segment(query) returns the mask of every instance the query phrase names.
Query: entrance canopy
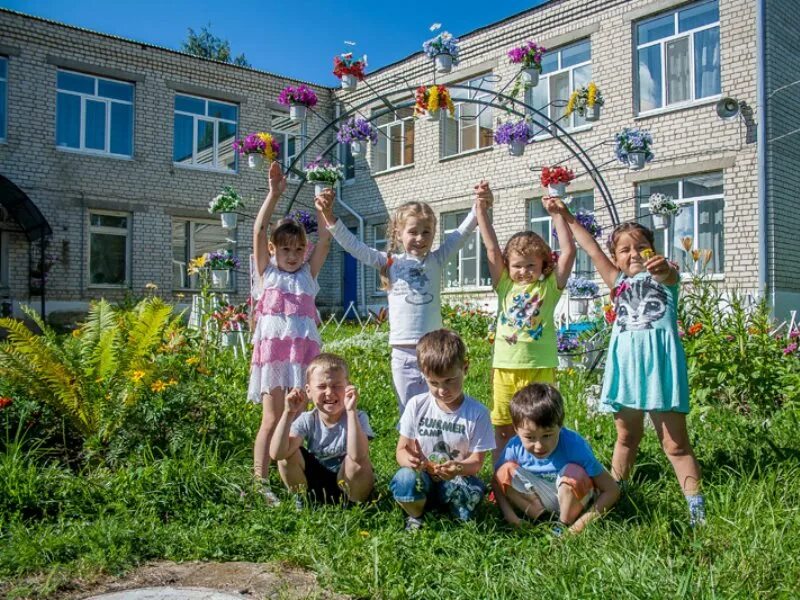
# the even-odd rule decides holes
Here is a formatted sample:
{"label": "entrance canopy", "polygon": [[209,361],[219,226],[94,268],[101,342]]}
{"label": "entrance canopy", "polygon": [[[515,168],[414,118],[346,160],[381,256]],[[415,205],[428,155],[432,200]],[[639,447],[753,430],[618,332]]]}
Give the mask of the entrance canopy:
{"label": "entrance canopy", "polygon": [[19,225],[29,242],[37,241],[52,234],[51,228],[39,209],[21,189],[4,176],[0,175],[0,203],[13,221]]}

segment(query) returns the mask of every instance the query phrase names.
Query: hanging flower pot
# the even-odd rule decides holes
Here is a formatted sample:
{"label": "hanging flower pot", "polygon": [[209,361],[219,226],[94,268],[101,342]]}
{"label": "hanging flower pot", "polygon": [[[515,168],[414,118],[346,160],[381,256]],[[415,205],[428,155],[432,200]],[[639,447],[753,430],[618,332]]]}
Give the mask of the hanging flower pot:
{"label": "hanging flower pot", "polygon": [[237,213],[229,212],[220,213],[222,227],[225,229],[235,229],[237,226],[238,217]]}
{"label": "hanging flower pot", "polygon": [[423,43],[423,52],[430,58],[434,59],[437,73],[450,73],[454,64],[458,64],[458,56],[459,50],[458,39],[453,37],[449,32],[444,31],[433,38]]}
{"label": "hanging flower pot", "polygon": [[495,130],[494,137],[495,143],[508,145],[508,151],[511,156],[523,156],[525,147],[532,133],[530,125],[524,118],[515,122],[511,121],[500,124]]}
{"label": "hanging flower pot", "polygon": [[321,195],[326,187],[331,187],[324,183],[316,183],[315,186],[315,196],[317,196]]}
{"label": "hanging flower pot", "polygon": [[342,165],[317,157],[317,159],[306,165],[305,171],[307,181],[315,184],[315,195],[319,196],[325,188],[332,188],[340,181],[344,180],[344,173]]}
{"label": "hanging flower pot", "polygon": [[455,109],[449,90],[444,85],[434,85],[427,88],[424,86],[418,86],[416,93],[416,100],[414,112],[415,117],[425,114],[428,120],[435,121],[439,119],[439,112],[443,109],[448,111],[453,118]]}
{"label": "hanging flower pot", "polygon": [[355,140],[350,143],[351,154],[355,157],[361,156],[365,151],[365,142],[361,140]]}
{"label": "hanging flower pot", "polygon": [[440,54],[435,57],[435,64],[437,72],[443,74],[447,74],[452,71],[453,63],[453,57],[448,54]]}
{"label": "hanging flower pot", "polygon": [[599,103],[594,105],[586,108],[585,119],[590,122],[597,122],[600,118],[600,107]]}
{"label": "hanging flower pot", "polygon": [[522,141],[512,141],[508,146],[509,154],[512,156],[522,156],[525,150],[526,142]]}
{"label": "hanging flower pot", "polygon": [[520,75],[522,83],[528,87],[537,87],[539,80],[539,70],[535,68],[525,68],[521,71]]}
{"label": "hanging flower pot", "polygon": [[364,70],[367,65],[366,59],[366,55],[359,59],[354,59],[352,52],[334,57],[334,69],[333,74],[341,80],[341,89],[348,91],[352,91],[356,90],[358,81],[364,80]]}
{"label": "hanging flower pot", "polygon": [[506,52],[511,64],[521,65],[521,69],[519,79],[526,87],[534,87],[538,85],[541,68],[541,61],[545,48],[532,41],[527,41],[519,47],[515,47]]}
{"label": "hanging flower pot", "polygon": [[577,298],[569,297],[569,312],[570,316],[584,316],[588,315],[589,303],[590,298]]}
{"label": "hanging flower pot", "polygon": [[295,104],[291,104],[289,114],[291,120],[295,122],[300,122],[306,119],[307,112],[307,107],[303,105]]}
{"label": "hanging flower pot", "polygon": [[433,122],[441,120],[440,119],[440,112],[437,108],[437,110],[431,111],[427,111],[426,115],[426,119]]}
{"label": "hanging flower pot", "polygon": [[666,229],[670,227],[672,221],[672,217],[679,214],[682,210],[680,206],[675,202],[673,198],[662,193],[654,193],[649,197],[648,204],[653,221],[653,225],[655,229],[660,230]]}
{"label": "hanging flower pot", "polygon": [[211,269],[212,281],[212,285],[216,288],[224,289],[229,287],[230,277],[230,269]]}
{"label": "hanging flower pot", "polygon": [[556,183],[554,184],[550,184],[546,187],[548,187],[548,193],[550,196],[563,197],[566,192],[566,183]]}
{"label": "hanging flower pot", "polygon": [[341,125],[337,134],[337,141],[343,144],[349,144],[353,157],[360,156],[366,153],[367,143],[377,144],[378,138],[378,134],[377,130],[368,120],[361,118],[351,117]]}
{"label": "hanging flower pot", "polygon": [[635,128],[623,128],[623,130],[615,135],[615,153],[618,161],[626,165],[632,170],[640,170],[644,167],[646,163],[651,161],[654,157],[652,150],[653,138],[649,132],[640,130]]}
{"label": "hanging flower pot", "polygon": [[313,107],[318,103],[318,99],[314,91],[306,85],[300,85],[296,87],[288,86],[282,90],[278,99],[278,103],[289,107],[289,115],[291,120],[296,122],[303,121],[306,117],[307,109]]}
{"label": "hanging flower pot", "polygon": [[628,163],[631,170],[640,170],[644,168],[646,160],[646,155],[644,152],[640,152],[630,152],[628,155]]}
{"label": "hanging flower pot", "polygon": [[[236,228],[236,215],[234,211],[239,208],[245,205],[240,195],[230,186],[225,186],[222,192],[210,201],[208,211],[212,214],[221,214],[222,222],[222,226],[226,228]],[[226,223],[232,223],[234,224],[230,227],[226,227]]]}
{"label": "hanging flower pot", "polygon": [[248,157],[248,165],[250,169],[259,168],[264,164],[264,158],[263,154],[259,153],[252,153],[247,155]]}
{"label": "hanging flower pot", "polygon": [[543,167],[540,179],[542,186],[547,187],[550,196],[564,197],[566,190],[566,186],[576,177],[572,170],[562,166],[558,165],[554,167]]}
{"label": "hanging flower pot", "polygon": [[589,82],[588,86],[583,86],[575,90],[571,93],[564,113],[568,115],[575,111],[579,116],[584,118],[588,121],[595,121],[599,120],[600,114],[600,109],[604,104],[604,99],[601,92],[593,82]]}
{"label": "hanging flower pot", "polygon": [[341,80],[341,88],[346,91],[355,91],[357,88],[357,84],[358,80],[354,75],[344,74]]}
{"label": "hanging flower pot", "polygon": [[663,230],[669,228],[671,224],[671,215],[659,214],[652,214],[653,223],[653,227],[657,230]]}
{"label": "hanging flower pot", "polygon": [[569,296],[569,312],[571,316],[585,316],[588,314],[591,300],[598,295],[599,287],[595,282],[590,279],[575,276],[569,278],[566,288]]}

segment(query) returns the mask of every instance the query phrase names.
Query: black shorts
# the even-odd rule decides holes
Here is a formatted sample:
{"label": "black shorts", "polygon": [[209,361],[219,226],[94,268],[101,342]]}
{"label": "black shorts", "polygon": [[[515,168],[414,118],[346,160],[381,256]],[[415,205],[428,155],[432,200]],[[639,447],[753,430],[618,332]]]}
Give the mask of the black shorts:
{"label": "black shorts", "polygon": [[348,500],[347,496],[338,484],[338,472],[334,472],[325,467],[317,458],[304,447],[300,446],[300,450],[305,464],[304,472],[307,482],[307,491],[310,499],[320,503],[337,504]]}

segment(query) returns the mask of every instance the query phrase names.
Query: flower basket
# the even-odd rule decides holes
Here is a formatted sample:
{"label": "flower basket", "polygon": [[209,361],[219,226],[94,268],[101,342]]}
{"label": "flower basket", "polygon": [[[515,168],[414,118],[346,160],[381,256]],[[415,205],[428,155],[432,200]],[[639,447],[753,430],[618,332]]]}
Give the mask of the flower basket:
{"label": "flower basket", "polygon": [[508,148],[510,156],[522,156],[525,150],[526,142],[522,141],[514,141],[509,144]]}
{"label": "flower basket", "polygon": [[438,73],[450,73],[453,66],[458,64],[458,58],[459,50],[458,39],[454,38],[450,33],[445,31],[439,34],[435,37],[423,43],[423,51],[427,56],[435,61],[435,68]]}
{"label": "flower basket", "polygon": [[586,316],[588,315],[590,299],[588,298],[575,298],[569,297],[569,312],[570,316]]}
{"label": "flower basket", "polygon": [[344,173],[341,165],[328,160],[324,160],[318,156],[317,159],[306,166],[305,171],[307,180],[315,184],[315,195],[320,195],[325,187],[333,187],[344,178]]}
{"label": "flower basket", "polygon": [[532,132],[529,124],[525,119],[515,122],[509,122],[503,123],[497,127],[494,136],[494,141],[499,144],[508,144],[509,148],[509,153],[513,156],[523,156],[525,147]]}
{"label": "flower basket", "polygon": [[577,276],[575,277],[570,277],[566,287],[571,299],[574,298],[591,299],[597,296],[599,292],[599,287],[593,280]]}
{"label": "flower basket", "polygon": [[543,187],[547,187],[549,195],[561,197],[565,195],[566,187],[575,177],[574,172],[570,169],[560,166],[553,167],[544,167],[541,176],[541,183]]}
{"label": "flower basket", "polygon": [[359,140],[355,140],[350,143],[351,154],[355,157],[358,157],[365,153],[366,145],[365,141]]}
{"label": "flower basket", "polygon": [[[575,220],[596,239],[600,238],[602,234],[602,228],[599,224],[593,211],[583,209],[579,209],[574,214]],[[575,278],[584,281],[589,281],[592,285],[596,286],[591,280],[587,280],[583,278]],[[557,231],[553,230],[553,235],[555,239],[558,239]],[[588,295],[593,296],[597,294],[597,288]]]}
{"label": "flower basket", "polygon": [[237,213],[229,212],[220,213],[221,219],[221,224],[224,229],[236,229],[238,221],[238,217]]}
{"label": "flower basket", "polygon": [[652,216],[654,229],[659,230],[663,230],[669,228],[672,220],[672,216],[670,215],[653,214]]}
{"label": "flower basket", "polygon": [[334,58],[334,69],[333,74],[341,80],[341,86],[343,90],[349,91],[353,91],[357,89],[357,83],[364,79],[364,70],[366,66],[366,56],[353,60],[353,53],[346,53]]}
{"label": "flower basket", "polygon": [[255,168],[260,168],[264,162],[264,158],[262,154],[248,154],[248,167],[252,169]]}
{"label": "flower basket", "polygon": [[366,119],[352,117],[342,124],[337,134],[337,140],[341,143],[349,143],[353,156],[360,156],[365,153],[367,142],[376,144],[378,140],[378,133],[376,128]]}
{"label": "flower basket", "polygon": [[211,272],[212,279],[212,283],[213,287],[221,289],[228,288],[230,281],[230,269],[212,269]]}
{"label": "flower basket", "polygon": [[601,92],[593,82],[589,82],[588,86],[583,86],[572,92],[565,110],[565,114],[569,115],[573,112],[577,112],[579,116],[583,117],[588,121],[597,121],[600,117],[600,109],[604,104],[604,99]]}
{"label": "flower basket", "polygon": [[681,211],[681,207],[675,202],[673,198],[662,193],[655,193],[650,196],[648,203],[650,212],[653,220],[653,225],[655,229],[662,230],[670,227],[672,221],[672,217],[678,215]]}
{"label": "flower basket", "polygon": [[248,166],[251,168],[258,168],[262,166],[265,158],[270,162],[276,159],[280,154],[280,146],[270,133],[263,132],[258,132],[247,135],[244,140],[240,140],[234,141],[232,145],[234,150],[241,156],[247,156],[248,160]]}
{"label": "flower basket", "polygon": [[624,128],[622,131],[616,134],[615,139],[616,144],[615,149],[616,158],[620,162],[627,165],[631,170],[640,170],[644,167],[646,163],[651,161],[654,157],[652,150],[653,138],[649,132],[633,128]]}
{"label": "flower basket", "polygon": [[584,115],[585,119],[590,122],[597,122],[600,118],[600,105],[595,104],[595,106],[587,107]]}
{"label": "flower basket", "polygon": [[416,93],[415,116],[427,115],[428,120],[434,121],[439,119],[439,112],[442,108],[448,110],[451,116],[454,116],[455,109],[448,89],[442,85],[434,85],[427,88],[424,86],[418,86]]}
{"label": "flower basket", "polygon": [[527,87],[534,87],[538,84],[540,74],[542,70],[541,63],[542,56],[546,49],[531,41],[527,41],[521,46],[510,49],[507,53],[510,63],[521,65],[520,78],[521,82]]}
{"label": "flower basket", "polygon": [[296,87],[290,85],[283,89],[278,99],[278,103],[289,107],[289,113],[290,119],[296,122],[306,119],[307,109],[314,106],[318,103],[318,99],[314,91],[307,86],[302,84]]}
{"label": "flower basket", "polygon": [[355,91],[357,88],[358,79],[354,75],[346,74],[341,77],[341,88],[346,91]]}

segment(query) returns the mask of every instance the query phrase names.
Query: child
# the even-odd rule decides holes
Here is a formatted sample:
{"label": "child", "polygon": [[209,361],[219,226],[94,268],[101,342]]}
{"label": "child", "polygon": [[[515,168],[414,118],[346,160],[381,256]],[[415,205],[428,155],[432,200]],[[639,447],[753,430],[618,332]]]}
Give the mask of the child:
{"label": "child", "polygon": [[[303,225],[289,219],[280,220],[267,241],[266,229],[279,198],[286,188],[286,177],[274,161],[269,170],[269,192],[255,220],[253,235],[254,258],[259,280],[253,291],[255,323],[248,398],[255,403],[261,402],[263,406],[261,423],[254,445],[254,475],[263,482],[263,494],[269,505],[280,503],[269,487],[268,478],[270,440],[284,407],[285,389],[298,388],[304,384],[305,369],[320,350],[320,337],[317,328],[317,316],[315,297],[319,290],[316,278],[324,263],[330,247],[330,233],[320,230],[319,239],[306,263],[305,258],[307,241]],[[328,188],[322,194],[332,200],[334,192]]]}
{"label": "child", "polygon": [[502,252],[487,212],[492,198],[490,192],[487,197],[478,197],[478,221],[486,249],[490,275],[498,297],[498,311],[493,361],[493,406],[491,416],[495,431],[496,450],[493,454],[493,461],[497,460],[500,451],[514,433],[509,407],[511,399],[518,390],[529,383],[536,382],[555,384],[555,368],[558,363],[554,310],[572,270],[576,254],[573,238],[563,217],[556,213],[551,213],[561,246],[560,257],[554,262],[551,250],[546,241],[530,230],[513,234]]}
{"label": "child", "polygon": [[578,242],[587,252],[604,281],[612,292],[616,316],[611,335],[601,396],[601,407],[614,413],[617,436],[612,462],[612,475],[622,483],[629,477],[643,433],[643,416],[648,411],[664,450],[674,469],[687,501],[692,526],[705,523],[705,503],[700,491],[700,470],[689,440],[686,423],[689,406],[688,376],[684,351],[678,335],[677,306],[679,291],[679,272],[662,256],[654,255],[654,232],[635,222],[627,222],[615,228],[608,242],[611,259],[606,256],[592,235],[577,222],[559,199],[549,198],[549,209],[564,215]]}
{"label": "child", "polygon": [[[534,519],[546,512],[558,514],[561,522],[571,526],[570,531],[577,534],[590,522],[608,510],[619,499],[619,489],[615,481],[597,460],[586,440],[577,433],[563,426],[564,410],[562,397],[554,387],[548,384],[534,383],[526,386],[515,394],[510,404],[511,416],[516,435],[509,441],[496,464],[493,485],[498,504],[505,518],[511,524],[517,526],[522,522],[515,509],[521,511],[523,515]],[[593,498],[595,487],[599,492],[596,501],[585,513],[581,514]]]}
{"label": "child", "polygon": [[[368,452],[368,440],[374,437],[365,412],[356,409],[358,393],[355,387],[349,384],[347,363],[340,356],[324,353],[312,360],[307,369],[307,383],[304,390],[294,389],[287,396],[284,409],[271,441],[270,453],[272,458],[277,461],[282,480],[290,491],[298,494],[298,505],[302,506],[302,494],[307,492],[310,498],[322,502],[339,502],[343,499],[360,503],[368,498],[374,486],[374,475]],[[309,396],[315,407],[311,411],[301,412],[306,408]]]}
{"label": "child", "polygon": [[[381,279],[388,295],[392,375],[401,416],[409,398],[428,391],[416,360],[415,347],[423,335],[442,326],[441,313],[440,284],[444,266],[466,241],[476,225],[474,208],[456,230],[450,233],[435,251],[431,251],[436,231],[437,219],[430,206],[422,202],[409,202],[399,207],[390,220],[387,232],[387,253],[372,249],[359,241],[333,213],[333,202],[318,205],[333,235],[346,251],[365,264],[380,270]],[[489,190],[488,183],[481,181],[475,188]],[[391,254],[399,246],[404,251],[396,255]]]}
{"label": "child", "polygon": [[400,436],[396,450],[396,458],[400,468],[391,481],[390,488],[395,499],[407,514],[406,530],[412,531],[422,527],[421,518],[426,508],[445,505],[459,520],[468,521],[484,494],[485,486],[476,476],[484,460],[485,452],[494,448],[491,424],[488,410],[482,404],[463,394],[463,381],[468,367],[465,344],[455,332],[443,328],[426,334],[420,339],[417,350],[419,364],[430,391],[410,399],[400,421]]}

